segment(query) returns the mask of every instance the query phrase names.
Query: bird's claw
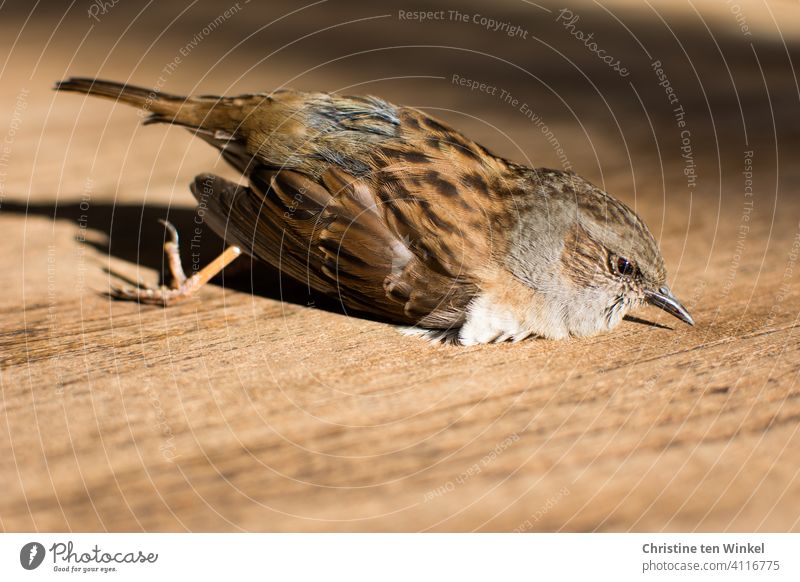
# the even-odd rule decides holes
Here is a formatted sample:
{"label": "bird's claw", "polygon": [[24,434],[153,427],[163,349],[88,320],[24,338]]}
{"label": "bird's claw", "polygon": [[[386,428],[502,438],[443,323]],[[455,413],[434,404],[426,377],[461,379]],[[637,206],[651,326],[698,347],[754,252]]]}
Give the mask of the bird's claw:
{"label": "bird's claw", "polygon": [[197,289],[197,276],[187,277],[182,267],[179,250],[179,237],[178,232],[174,225],[166,220],[159,218],[159,222],[166,228],[167,236],[163,247],[169,270],[169,286],[161,286],[157,287],[141,286],[137,288],[131,287],[125,287],[111,286],[108,295],[115,300],[130,301],[135,301],[143,304],[158,305],[166,307],[180,300],[188,297]]}
{"label": "bird's claw", "polygon": [[108,294],[112,299],[124,301],[133,301],[144,304],[166,307],[191,296],[196,291],[198,279],[196,276],[188,277],[178,288],[169,288],[165,286],[153,287],[144,286],[139,288],[111,286]]}

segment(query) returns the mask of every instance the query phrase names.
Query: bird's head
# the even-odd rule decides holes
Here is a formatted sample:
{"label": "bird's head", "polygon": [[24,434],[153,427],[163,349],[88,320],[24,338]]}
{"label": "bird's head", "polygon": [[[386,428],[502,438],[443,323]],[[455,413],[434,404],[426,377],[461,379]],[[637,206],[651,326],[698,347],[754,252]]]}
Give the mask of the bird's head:
{"label": "bird's head", "polygon": [[[516,245],[517,259],[524,255],[524,261],[529,267],[533,263],[549,267],[542,269],[527,269],[527,278],[532,287],[544,295],[549,308],[560,313],[564,324],[564,334],[580,336],[591,335],[614,327],[632,308],[645,304],[650,304],[664,310],[688,324],[694,325],[692,317],[667,286],[664,260],[654,238],[647,227],[634,211],[582,178],[570,173],[549,172],[538,179],[536,203],[526,210],[516,241],[528,241]],[[532,236],[533,229],[546,236]]]}

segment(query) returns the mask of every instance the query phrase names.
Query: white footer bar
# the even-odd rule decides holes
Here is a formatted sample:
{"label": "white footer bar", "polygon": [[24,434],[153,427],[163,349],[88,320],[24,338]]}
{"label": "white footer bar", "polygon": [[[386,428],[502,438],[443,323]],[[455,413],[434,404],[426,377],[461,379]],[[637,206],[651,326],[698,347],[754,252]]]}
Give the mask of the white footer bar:
{"label": "white footer bar", "polygon": [[800,580],[800,534],[98,534],[13,534],[0,534],[0,580],[137,580],[192,576],[200,580],[212,578],[276,580],[376,581],[509,580],[762,580],[767,581]]}

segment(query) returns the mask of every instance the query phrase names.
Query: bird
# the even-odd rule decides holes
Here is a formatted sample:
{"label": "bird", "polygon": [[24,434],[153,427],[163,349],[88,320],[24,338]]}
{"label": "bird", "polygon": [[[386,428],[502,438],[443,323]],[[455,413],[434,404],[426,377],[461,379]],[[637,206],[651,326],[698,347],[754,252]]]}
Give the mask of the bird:
{"label": "bird", "polygon": [[650,230],[634,210],[574,172],[524,166],[496,155],[441,120],[413,107],[395,105],[376,96],[352,96],[287,89],[233,96],[181,96],[112,81],[75,77],[56,82],[55,89],[111,99],[137,107],[147,115],[143,123],[180,125],[218,150],[223,158],[241,174],[244,185],[209,173],[197,176],[189,188],[205,210],[203,219],[228,245],[222,255],[187,278],[180,263],[178,233],[172,224],[165,223],[169,236],[164,246],[171,274],[170,286],[111,289],[112,297],[166,306],[188,298],[241,253],[279,268],[281,272],[341,302],[343,308],[394,323],[408,333],[436,342],[469,345],[519,341],[533,337],[556,340],[596,335],[614,328],[630,310],[649,303],[693,326],[693,318],[667,285],[664,259]]}

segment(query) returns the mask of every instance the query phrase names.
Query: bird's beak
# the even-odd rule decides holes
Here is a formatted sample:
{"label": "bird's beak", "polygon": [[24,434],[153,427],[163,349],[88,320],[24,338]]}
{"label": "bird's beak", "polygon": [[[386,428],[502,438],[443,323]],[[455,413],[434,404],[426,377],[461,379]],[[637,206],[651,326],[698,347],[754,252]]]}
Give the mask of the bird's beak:
{"label": "bird's beak", "polygon": [[694,326],[694,320],[686,309],[672,293],[667,286],[663,286],[657,291],[645,290],[645,294],[647,302],[669,313],[688,324]]}

